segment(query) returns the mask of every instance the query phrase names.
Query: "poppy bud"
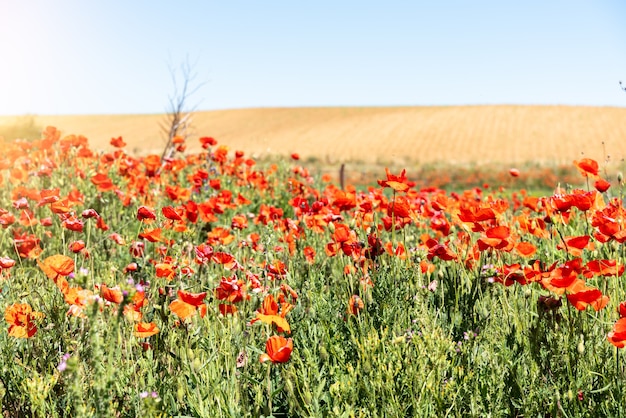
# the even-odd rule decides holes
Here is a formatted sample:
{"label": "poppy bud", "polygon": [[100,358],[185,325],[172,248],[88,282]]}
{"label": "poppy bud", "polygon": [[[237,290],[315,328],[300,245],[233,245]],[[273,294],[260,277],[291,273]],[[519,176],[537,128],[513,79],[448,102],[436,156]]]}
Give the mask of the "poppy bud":
{"label": "poppy bud", "polygon": [[323,346],[322,346],[319,351],[320,359],[324,362],[326,362],[327,361],[329,356],[327,351],[325,347]]}

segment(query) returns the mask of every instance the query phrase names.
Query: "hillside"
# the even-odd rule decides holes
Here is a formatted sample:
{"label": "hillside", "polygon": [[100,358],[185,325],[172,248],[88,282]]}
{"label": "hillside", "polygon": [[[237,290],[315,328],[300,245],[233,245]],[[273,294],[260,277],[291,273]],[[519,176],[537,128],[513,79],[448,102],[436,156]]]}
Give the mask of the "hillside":
{"label": "hillside", "polygon": [[[583,155],[603,161],[607,153],[615,164],[626,156],[626,108],[555,106],[503,106],[394,107],[262,108],[195,112],[193,119],[195,132],[203,136],[212,136],[232,150],[243,150],[249,155],[287,154],[298,152],[302,158],[327,162],[357,161],[368,164],[392,162],[396,164],[445,162],[479,164],[533,162],[569,162]],[[159,125],[164,119],[164,115],[80,115],[76,116],[34,116],[36,126],[54,125],[65,133],[82,134],[89,138],[93,148],[107,149],[111,136],[122,136],[128,144],[128,150],[137,153],[159,152],[165,143]],[[16,118],[0,117],[0,136],[3,128],[15,122]],[[198,150],[196,135],[189,140],[189,150]]]}

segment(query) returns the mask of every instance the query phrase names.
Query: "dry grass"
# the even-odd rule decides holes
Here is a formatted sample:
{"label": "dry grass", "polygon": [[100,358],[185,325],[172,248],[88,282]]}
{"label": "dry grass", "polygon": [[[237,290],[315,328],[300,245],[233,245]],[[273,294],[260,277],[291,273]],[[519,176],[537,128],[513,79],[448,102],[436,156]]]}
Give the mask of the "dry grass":
{"label": "dry grass", "polygon": [[[626,156],[626,108],[551,106],[502,106],[398,107],[270,108],[197,112],[192,120],[197,134],[212,136],[232,149],[240,149],[257,157],[297,152],[305,159],[315,159],[322,163],[357,162],[364,164],[406,165],[441,162],[463,164],[479,164],[536,162],[567,163],[584,155],[602,161],[606,159],[605,151],[616,164]],[[67,133],[82,134],[89,138],[94,148],[108,149],[111,136],[122,136],[129,145],[128,150],[138,153],[160,152],[164,144],[164,136],[158,127],[164,115],[84,115],[80,116],[35,116],[35,123],[40,126],[53,125]],[[0,135],[11,123],[12,118],[0,117]],[[197,150],[196,140],[192,136],[189,149]]]}

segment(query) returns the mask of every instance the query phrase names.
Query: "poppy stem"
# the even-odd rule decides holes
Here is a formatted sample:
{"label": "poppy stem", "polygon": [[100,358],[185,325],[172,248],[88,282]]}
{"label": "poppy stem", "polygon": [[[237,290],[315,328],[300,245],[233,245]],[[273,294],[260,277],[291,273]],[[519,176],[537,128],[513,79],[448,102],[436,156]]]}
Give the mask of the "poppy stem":
{"label": "poppy stem", "polygon": [[266,415],[271,416],[272,414],[272,394],[271,373],[271,366],[272,366],[271,362],[268,364],[266,377],[267,381],[267,389],[268,401]]}

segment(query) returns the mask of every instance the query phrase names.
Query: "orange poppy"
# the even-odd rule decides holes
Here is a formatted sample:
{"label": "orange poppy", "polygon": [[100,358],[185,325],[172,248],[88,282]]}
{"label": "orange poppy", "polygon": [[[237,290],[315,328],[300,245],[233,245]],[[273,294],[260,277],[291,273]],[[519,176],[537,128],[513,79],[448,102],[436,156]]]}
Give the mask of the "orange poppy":
{"label": "orange poppy", "polygon": [[48,257],[42,261],[37,260],[37,263],[41,270],[45,273],[47,277],[53,280],[62,293],[66,293],[70,287],[64,276],[69,276],[74,270],[74,261],[69,257],[60,254]]}
{"label": "orange poppy", "polygon": [[37,331],[35,320],[43,318],[44,314],[39,312],[33,311],[29,304],[11,304],[5,310],[5,319],[9,325],[8,335],[17,338],[31,338]]}
{"label": "orange poppy", "polygon": [[274,363],[284,363],[288,361],[291,355],[293,348],[293,343],[292,339],[274,335],[269,338],[266,343],[266,352],[260,356],[260,362],[272,361]]}
{"label": "orange poppy", "polygon": [[618,348],[624,348],[626,345],[626,317],[621,317],[623,318],[618,319],[614,325],[613,330],[607,334],[607,338],[611,344]]}
{"label": "orange poppy", "polygon": [[162,228],[156,228],[151,230],[147,230],[143,232],[138,235],[139,238],[145,239],[150,242],[158,242],[163,240],[164,239],[161,235],[162,230],[160,229]]}
{"label": "orange poppy", "polygon": [[99,173],[91,177],[91,181],[96,187],[99,192],[103,192],[115,190],[116,188],[112,181],[107,175],[102,173]]}
{"label": "orange poppy", "polygon": [[104,283],[100,287],[100,296],[108,301],[116,304],[120,304],[124,299],[123,293],[118,286],[111,288],[107,287]]}
{"label": "orange poppy", "polygon": [[265,296],[262,306],[257,311],[256,317],[250,321],[251,324],[258,321],[271,325],[273,324],[277,326],[277,331],[290,333],[291,331],[290,326],[285,317],[289,311],[294,307],[290,303],[284,302],[284,298],[280,295],[282,303],[281,304],[281,311],[279,314],[279,307],[272,294]]}
{"label": "orange poppy", "polygon": [[187,319],[195,314],[198,309],[200,312],[200,316],[204,317],[206,313],[206,305],[203,301],[206,296],[207,292],[197,293],[192,293],[182,290],[178,290],[178,299],[174,300],[169,306],[170,310],[183,320]]}
{"label": "orange poppy", "polygon": [[574,161],[574,165],[578,168],[579,172],[585,177],[596,177],[599,171],[599,167],[597,161],[589,158],[584,158],[579,161]]}
{"label": "orange poppy", "polygon": [[406,172],[405,168],[399,175],[393,175],[388,168],[385,168],[387,179],[385,180],[378,180],[378,184],[386,189],[388,187],[393,189],[396,192],[405,192],[415,185],[415,183],[408,181],[406,176]]}
{"label": "orange poppy", "polygon": [[220,313],[224,316],[230,315],[234,315],[237,311],[237,307],[235,305],[220,303],[218,307]]}
{"label": "orange poppy", "polygon": [[134,325],[134,335],[139,338],[147,338],[156,334],[159,332],[159,329],[154,322],[146,323],[141,322]]}
{"label": "orange poppy", "polygon": [[360,311],[364,308],[364,304],[361,298],[357,295],[352,295],[349,302],[347,310],[348,314],[354,315],[358,315]]}

